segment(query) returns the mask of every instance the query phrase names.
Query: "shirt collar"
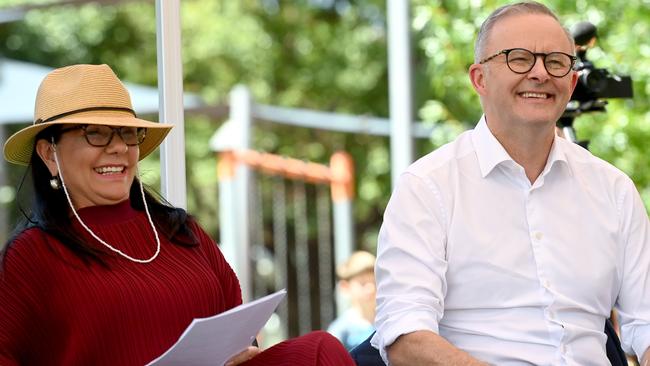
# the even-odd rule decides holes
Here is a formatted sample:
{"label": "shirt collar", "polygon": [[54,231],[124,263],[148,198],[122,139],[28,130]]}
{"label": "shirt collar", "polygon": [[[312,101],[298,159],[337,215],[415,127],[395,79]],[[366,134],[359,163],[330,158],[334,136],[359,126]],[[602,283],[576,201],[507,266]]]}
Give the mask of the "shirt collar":
{"label": "shirt collar", "polygon": [[[506,161],[510,161],[516,163],[509,155],[487,126],[485,115],[483,115],[474,129],[472,135],[472,140],[476,153],[482,177],[484,178],[498,165]],[[560,137],[555,136],[547,162],[546,166],[542,174],[546,174],[557,161],[562,161],[568,166],[565,149],[568,147],[564,145],[569,142]]]}
{"label": "shirt collar", "polygon": [[567,151],[565,150],[570,147],[566,144],[571,144],[573,143],[559,136],[555,135],[553,143],[545,168],[542,173],[544,176],[554,166],[556,162],[563,162],[568,169],[569,174],[572,174],[567,158]]}
{"label": "shirt collar", "polygon": [[487,125],[485,115],[483,115],[474,129],[472,133],[472,141],[475,148],[482,177],[485,178],[496,166],[505,161],[514,161],[505,150],[503,147],[489,129]]}

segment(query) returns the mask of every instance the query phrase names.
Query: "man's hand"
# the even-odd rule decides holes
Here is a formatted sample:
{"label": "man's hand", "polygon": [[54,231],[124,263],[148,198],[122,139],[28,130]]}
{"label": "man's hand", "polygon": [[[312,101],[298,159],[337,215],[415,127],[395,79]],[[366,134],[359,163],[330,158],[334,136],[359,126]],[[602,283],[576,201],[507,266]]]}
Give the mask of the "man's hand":
{"label": "man's hand", "polygon": [[248,346],[245,350],[234,356],[226,362],[224,366],[235,366],[240,364],[249,360],[257,355],[262,352],[260,348],[252,346]]}

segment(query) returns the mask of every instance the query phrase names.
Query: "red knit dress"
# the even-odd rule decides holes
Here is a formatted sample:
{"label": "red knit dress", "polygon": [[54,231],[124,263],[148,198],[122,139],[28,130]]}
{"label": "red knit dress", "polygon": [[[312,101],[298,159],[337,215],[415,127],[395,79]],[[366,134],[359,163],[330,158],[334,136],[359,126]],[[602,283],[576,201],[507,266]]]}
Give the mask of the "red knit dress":
{"label": "red knit dress", "polygon": [[[0,278],[0,365],[144,365],[157,357],[171,346],[194,318],[214,315],[241,304],[241,295],[238,280],[213,240],[195,223],[193,229],[201,245],[189,248],[173,244],[160,234],[161,248],[158,258],[147,264],[135,263],[119,256],[106,256],[107,268],[94,262],[87,265],[57,240],[38,229],[29,229],[20,234],[7,250]],[[133,257],[148,258],[155,252],[156,243],[145,213],[131,209],[129,201],[117,205],[89,207],[78,211],[83,221],[102,239]],[[291,346],[287,349],[282,345],[264,352],[246,365],[265,357],[273,359],[282,354],[303,353]],[[342,361],[319,363],[318,349],[296,364],[314,365],[319,364],[348,365],[347,353],[340,356]],[[75,222],[75,228],[88,243],[97,243]],[[341,353],[335,344],[327,346],[336,355]],[[323,340],[315,339],[307,344],[320,344]]]}

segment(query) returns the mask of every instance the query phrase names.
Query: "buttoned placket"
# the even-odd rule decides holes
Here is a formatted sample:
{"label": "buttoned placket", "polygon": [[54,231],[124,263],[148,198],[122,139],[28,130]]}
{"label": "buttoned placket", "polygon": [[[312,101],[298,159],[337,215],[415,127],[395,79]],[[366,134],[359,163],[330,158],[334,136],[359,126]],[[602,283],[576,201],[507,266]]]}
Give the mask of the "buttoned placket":
{"label": "buttoned placket", "polygon": [[544,316],[548,323],[549,335],[551,342],[557,346],[558,354],[558,365],[566,365],[567,353],[567,347],[564,341],[566,336],[565,331],[565,326],[559,318],[555,309],[556,295],[550,274],[546,269],[548,264],[552,259],[548,252],[547,239],[543,228],[544,218],[538,213],[542,210],[536,208],[544,204],[540,200],[536,199],[539,195],[539,191],[543,189],[545,177],[549,172],[545,169],[535,182],[529,185],[525,193],[525,204],[531,247],[539,281],[541,288],[543,301],[546,305],[544,311]]}

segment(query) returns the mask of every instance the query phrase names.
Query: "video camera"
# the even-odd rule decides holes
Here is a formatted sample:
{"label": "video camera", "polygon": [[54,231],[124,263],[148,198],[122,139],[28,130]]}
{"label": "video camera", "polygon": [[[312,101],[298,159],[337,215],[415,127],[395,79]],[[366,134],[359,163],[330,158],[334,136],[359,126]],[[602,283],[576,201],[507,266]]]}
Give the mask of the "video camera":
{"label": "video camera", "polygon": [[574,26],[571,32],[575,41],[578,59],[574,67],[578,74],[578,82],[564,113],[561,118],[560,124],[567,126],[571,125],[573,118],[583,113],[601,111],[605,111],[606,102],[603,98],[633,98],[632,81],[630,77],[614,75],[605,69],[597,69],[586,57],[587,50],[594,45],[597,35],[597,28],[591,22],[580,22]]}

